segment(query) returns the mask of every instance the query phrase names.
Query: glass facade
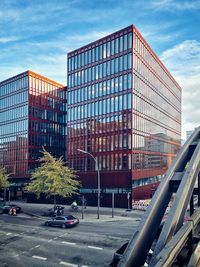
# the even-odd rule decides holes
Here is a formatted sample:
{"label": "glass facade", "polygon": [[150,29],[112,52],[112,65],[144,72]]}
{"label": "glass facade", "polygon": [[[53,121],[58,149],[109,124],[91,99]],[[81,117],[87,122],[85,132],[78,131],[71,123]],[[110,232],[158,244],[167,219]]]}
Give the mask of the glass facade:
{"label": "glass facade", "polygon": [[0,83],[0,122],[1,126],[0,131],[0,162],[1,166],[6,167],[12,178],[26,178],[30,176],[30,171],[39,165],[37,160],[43,147],[57,157],[63,156],[65,159],[66,111],[66,87],[63,86],[44,77],[29,71]]}
{"label": "glass facade", "polygon": [[[158,182],[162,177],[180,147],[181,125],[181,88],[176,82],[134,26],[130,26],[95,42],[69,53],[68,58],[68,84],[67,97],[68,101],[67,132],[67,160],[70,166],[80,171],[82,177],[83,189],[88,192],[89,188],[95,188],[94,177],[96,177],[94,160],[89,155],[76,151],[81,149],[93,154],[97,159],[102,181],[101,188],[105,191],[112,187],[120,191],[120,188],[127,192],[138,187]],[[91,173],[90,182],[87,177],[86,173]],[[113,177],[107,177],[108,173],[113,173]]]}
{"label": "glass facade", "polygon": [[28,77],[26,73],[23,74],[2,82],[0,84],[0,167],[6,167],[8,172],[15,176],[22,176],[27,173],[28,167]]}

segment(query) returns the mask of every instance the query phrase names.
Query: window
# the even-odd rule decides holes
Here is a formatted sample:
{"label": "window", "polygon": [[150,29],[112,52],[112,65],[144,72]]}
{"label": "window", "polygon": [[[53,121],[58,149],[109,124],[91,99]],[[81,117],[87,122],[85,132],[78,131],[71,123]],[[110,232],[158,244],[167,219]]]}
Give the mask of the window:
{"label": "window", "polygon": [[112,40],[111,43],[111,55],[114,55],[115,51],[114,50],[114,40]]}
{"label": "window", "polygon": [[132,33],[129,33],[128,36],[128,49],[132,48]]}
{"label": "window", "polygon": [[118,44],[118,38],[116,38],[115,41],[115,53],[118,53],[119,51],[119,50],[118,47],[119,49]]}
{"label": "window", "polygon": [[120,52],[124,51],[123,50],[123,36],[121,36],[120,39]]}

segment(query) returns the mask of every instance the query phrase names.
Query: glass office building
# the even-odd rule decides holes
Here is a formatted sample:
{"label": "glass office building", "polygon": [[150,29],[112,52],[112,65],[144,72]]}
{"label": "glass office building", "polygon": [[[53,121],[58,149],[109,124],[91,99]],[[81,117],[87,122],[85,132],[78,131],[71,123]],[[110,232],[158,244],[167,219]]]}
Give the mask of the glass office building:
{"label": "glass office building", "polygon": [[39,165],[37,160],[43,147],[57,157],[65,156],[65,141],[66,119],[66,87],[56,82],[50,80],[42,76],[30,71],[27,71],[4,81],[0,82],[0,166],[5,166],[13,181],[17,184],[22,184],[29,180],[31,171]]}
{"label": "glass office building", "polygon": [[70,166],[79,171],[82,183],[81,193],[85,195],[89,203],[96,205],[97,199],[97,175],[95,163],[92,157],[77,150],[81,149],[92,154],[97,159],[101,177],[101,205],[111,205],[111,193],[115,192],[115,202],[117,206],[127,207],[127,195],[132,194],[130,199],[142,199],[150,197],[179,149],[181,136],[181,88],[135,27],[132,25],[128,27],[78,49],[68,53],[68,80],[67,97],[68,101],[67,132],[67,160]]}

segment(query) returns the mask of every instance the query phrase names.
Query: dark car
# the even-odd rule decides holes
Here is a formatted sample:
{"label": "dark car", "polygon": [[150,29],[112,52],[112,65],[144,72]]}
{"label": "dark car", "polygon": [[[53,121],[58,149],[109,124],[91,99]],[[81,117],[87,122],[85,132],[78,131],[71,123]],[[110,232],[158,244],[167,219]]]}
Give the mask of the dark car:
{"label": "dark car", "polygon": [[71,227],[77,225],[79,223],[79,219],[71,215],[68,215],[64,216],[58,216],[49,220],[48,219],[45,223],[46,226],[56,226],[64,228],[69,227]]}
{"label": "dark car", "polygon": [[14,204],[9,204],[11,205],[6,205],[1,208],[1,213],[8,214],[11,208],[15,208],[17,213],[19,213],[21,211],[21,207],[18,206]]}

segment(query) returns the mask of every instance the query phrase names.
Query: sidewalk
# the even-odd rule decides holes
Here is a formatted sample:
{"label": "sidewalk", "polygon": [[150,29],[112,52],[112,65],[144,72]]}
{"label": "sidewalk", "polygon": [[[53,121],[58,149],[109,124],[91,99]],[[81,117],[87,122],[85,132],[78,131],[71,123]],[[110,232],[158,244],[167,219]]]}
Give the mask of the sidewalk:
{"label": "sidewalk", "polygon": [[[64,208],[64,214],[71,214],[75,216],[75,217],[79,217],[81,221],[87,222],[100,221],[98,222],[107,221],[132,220],[139,221],[143,213],[142,211],[136,211],[134,210],[128,211],[124,209],[115,208],[114,211],[114,216],[112,219],[112,208],[110,208],[100,207],[100,218],[98,221],[97,216],[97,207],[93,207],[87,206],[87,207],[84,211],[84,219],[82,219],[82,208],[83,207],[79,206],[79,210],[76,212],[71,210],[71,207],[66,205],[61,205],[66,208]],[[46,220],[48,217],[43,216],[45,212],[54,207],[52,206],[54,205],[50,204],[28,203],[20,201],[13,201],[12,204],[16,204],[22,208],[22,213],[32,216],[38,217]]]}

